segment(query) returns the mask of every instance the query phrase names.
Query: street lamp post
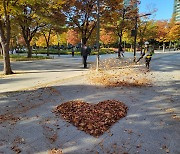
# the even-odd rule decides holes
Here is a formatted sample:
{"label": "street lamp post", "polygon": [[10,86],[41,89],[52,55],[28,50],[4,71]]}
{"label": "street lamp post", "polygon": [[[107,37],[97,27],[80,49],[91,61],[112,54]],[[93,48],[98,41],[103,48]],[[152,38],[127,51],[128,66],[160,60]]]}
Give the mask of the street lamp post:
{"label": "street lamp post", "polygon": [[122,17],[122,22],[120,28],[120,35],[119,39],[118,52],[118,58],[122,57],[121,56],[120,53],[120,51],[121,53],[120,48],[122,44],[122,37],[123,33],[124,23],[125,18],[126,8],[123,8],[122,12],[123,10],[122,14],[123,12]]}
{"label": "street lamp post", "polygon": [[136,60],[136,44],[137,36],[137,32],[138,28],[137,21],[138,18],[151,15],[151,13],[146,13],[148,14],[144,14],[140,16],[136,16],[135,18],[135,22],[134,35],[133,33],[134,37],[134,63]]}
{"label": "street lamp post", "polygon": [[136,15],[135,20],[135,24],[134,37],[134,63],[136,60],[136,47],[137,33],[137,19],[138,17]]}
{"label": "street lamp post", "polygon": [[96,69],[98,72],[99,68],[99,54],[100,46],[99,42],[100,38],[100,24],[99,11],[100,3],[99,5],[99,0],[97,0],[97,39],[96,37],[97,41],[97,46],[96,44],[97,50],[97,64]]}

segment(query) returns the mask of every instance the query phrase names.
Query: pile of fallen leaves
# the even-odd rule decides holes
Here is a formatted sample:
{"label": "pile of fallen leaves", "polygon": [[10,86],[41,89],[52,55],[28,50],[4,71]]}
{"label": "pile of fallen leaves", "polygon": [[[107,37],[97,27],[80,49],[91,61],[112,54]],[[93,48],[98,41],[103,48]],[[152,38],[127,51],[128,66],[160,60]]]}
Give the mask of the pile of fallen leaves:
{"label": "pile of fallen leaves", "polygon": [[135,65],[132,61],[131,59],[127,60],[112,59],[108,59],[106,60],[101,62],[100,65],[101,63],[100,71],[97,71],[93,69],[90,72],[88,76],[88,78],[92,84],[104,85],[105,86],[109,87],[128,86],[148,86],[152,84],[151,80],[152,76],[152,74],[148,72],[144,68],[139,65]]}
{"label": "pile of fallen leaves", "polygon": [[93,136],[97,137],[101,135],[106,131],[115,123],[121,118],[125,117],[127,113],[127,106],[123,103],[119,101],[115,100],[107,100],[97,103],[99,104],[94,105],[78,100],[74,101],[71,101],[64,103],[60,105],[55,109],[55,113],[58,115],[60,114],[65,120],[71,123],[75,126],[80,130],[84,131],[89,134]]}

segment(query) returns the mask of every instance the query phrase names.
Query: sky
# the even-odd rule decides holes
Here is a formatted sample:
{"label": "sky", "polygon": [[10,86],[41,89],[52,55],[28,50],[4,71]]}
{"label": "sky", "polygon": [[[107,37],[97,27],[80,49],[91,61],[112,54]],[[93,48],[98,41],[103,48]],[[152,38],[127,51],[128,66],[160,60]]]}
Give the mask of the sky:
{"label": "sky", "polygon": [[156,9],[158,10],[152,15],[151,14],[151,18],[152,18],[156,20],[168,20],[172,17],[174,2],[174,0],[141,0],[141,3],[139,7],[140,7],[140,13],[148,13],[155,8]]}

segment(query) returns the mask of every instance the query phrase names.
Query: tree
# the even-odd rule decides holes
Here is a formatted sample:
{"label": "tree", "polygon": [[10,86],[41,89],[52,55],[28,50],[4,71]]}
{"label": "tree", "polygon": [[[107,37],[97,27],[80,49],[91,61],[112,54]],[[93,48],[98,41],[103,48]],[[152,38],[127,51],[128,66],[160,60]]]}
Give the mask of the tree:
{"label": "tree", "polygon": [[163,43],[163,51],[165,51],[165,42],[169,40],[167,39],[168,29],[168,23],[165,19],[164,21],[158,21],[156,22],[157,26],[157,36],[156,40]]}
{"label": "tree", "polygon": [[142,54],[142,46],[145,41],[150,40],[156,38],[156,31],[157,33],[156,29],[156,25],[154,21],[152,20],[148,21],[141,19],[143,20],[139,20],[138,27],[138,37],[140,45],[141,51]]}
{"label": "tree", "polygon": [[46,25],[41,29],[41,31],[45,39],[46,43],[47,52],[47,56],[49,56],[49,45],[51,37],[51,34],[54,32],[59,33],[65,30],[64,26],[65,24],[65,17],[63,13],[62,12],[62,4],[65,2],[61,1],[57,1],[53,0],[54,3],[50,4],[49,2],[48,5],[48,9],[46,9],[46,13],[45,11],[43,15],[44,20],[43,20]]}
{"label": "tree", "polygon": [[73,27],[78,29],[81,35],[82,44],[86,44],[96,26],[96,0],[88,0],[84,1],[78,0],[77,1],[73,0],[69,0],[69,1],[65,3],[63,7],[64,9],[65,16],[67,17],[67,22],[70,27]]}
{"label": "tree", "polygon": [[[135,18],[136,17],[138,13],[138,9],[137,4],[138,6],[139,2],[138,0],[132,0],[128,6],[125,6],[122,0],[117,0],[115,1],[109,1],[107,4],[108,7],[107,8],[103,15],[103,20],[104,26],[108,31],[108,29],[114,32],[119,37],[119,41],[118,45],[119,49],[118,51],[120,51],[120,48],[122,44],[122,40],[124,32],[129,30],[133,28],[134,28],[134,24]],[[118,52],[118,57],[120,57],[120,52]]]}
{"label": "tree", "polygon": [[32,53],[31,42],[36,33],[40,28],[45,26],[44,22],[43,24],[42,16],[40,16],[44,11],[45,13],[45,6],[47,6],[45,2],[46,1],[42,2],[39,0],[34,0],[28,1],[22,0],[19,4],[17,14],[17,20],[21,28],[22,34],[24,38],[28,51],[28,58],[32,57]]}
{"label": "tree", "polygon": [[0,56],[3,56],[3,52],[1,42],[0,45]]}
{"label": "tree", "polygon": [[168,35],[169,40],[174,41],[179,41],[180,39],[180,23],[178,24],[173,25],[173,28],[172,26],[169,32]]}
{"label": "tree", "polygon": [[50,38],[52,30],[52,28],[48,27],[50,28],[46,28],[48,29],[42,31],[42,33],[45,39],[47,51],[47,56],[49,56],[49,48]]}
{"label": "tree", "polygon": [[130,30],[128,31],[124,31],[123,34],[123,38],[122,38],[124,42],[129,43],[127,44],[131,44],[131,52],[133,47],[132,45],[134,42],[133,37],[131,37],[131,31]]}
{"label": "tree", "polygon": [[5,75],[12,74],[13,72],[11,68],[9,53],[9,49],[11,33],[11,23],[10,25],[11,18],[13,14],[13,9],[12,9],[16,2],[17,1],[2,0],[0,4],[0,45],[2,49],[1,49],[3,54],[4,66],[4,73]]}
{"label": "tree", "polygon": [[19,47],[20,46],[25,46],[25,42],[23,36],[22,36],[20,27],[17,25],[16,20],[14,17],[11,21],[11,36],[10,45],[10,49],[14,49]]}
{"label": "tree", "polygon": [[[25,0],[21,0],[19,3],[17,14],[17,20],[21,28],[24,39],[25,40],[28,51],[28,57],[32,57],[32,53],[31,42],[36,33],[40,31],[44,27],[46,26],[46,28],[48,27],[51,29],[53,24],[57,23],[57,20],[59,20],[59,24],[61,25],[61,21],[65,19],[62,16],[62,3],[63,5],[65,0],[56,1],[58,0],[43,0],[45,1],[39,0],[28,0],[30,1]],[[47,44],[49,39],[47,37]],[[50,32],[52,30],[47,30]]]}
{"label": "tree", "polygon": [[172,42],[174,43],[174,48],[175,46],[175,42],[179,42],[180,40],[180,29],[179,31],[180,27],[180,22],[177,22],[175,19],[175,15],[173,15],[173,16],[168,24],[168,29],[169,33],[167,35],[167,39],[169,42],[169,50],[170,50]]}

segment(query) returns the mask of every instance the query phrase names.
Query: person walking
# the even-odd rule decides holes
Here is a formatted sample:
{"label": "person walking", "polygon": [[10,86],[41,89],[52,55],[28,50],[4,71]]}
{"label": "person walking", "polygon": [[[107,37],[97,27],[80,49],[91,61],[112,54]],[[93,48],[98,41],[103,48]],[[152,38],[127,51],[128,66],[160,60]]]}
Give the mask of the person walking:
{"label": "person walking", "polygon": [[72,57],[74,57],[74,47],[72,47]]}
{"label": "person walking", "polygon": [[144,51],[141,56],[137,61],[138,63],[145,55],[145,64],[147,69],[149,70],[150,64],[151,58],[152,60],[152,56],[154,53],[154,48],[153,47],[149,45],[149,42],[145,42],[145,47]]}
{"label": "person walking", "polygon": [[85,43],[83,46],[82,44],[81,51],[81,55],[83,59],[84,68],[87,68],[87,59],[88,53],[88,49]]}
{"label": "person walking", "polygon": [[118,52],[118,58],[124,57],[124,53],[123,55],[124,52],[122,46],[123,45],[119,45]]}

